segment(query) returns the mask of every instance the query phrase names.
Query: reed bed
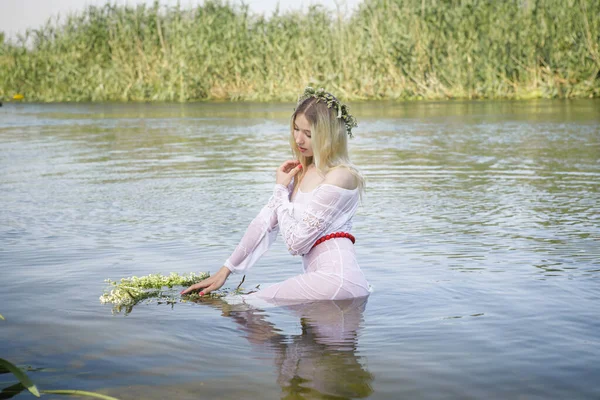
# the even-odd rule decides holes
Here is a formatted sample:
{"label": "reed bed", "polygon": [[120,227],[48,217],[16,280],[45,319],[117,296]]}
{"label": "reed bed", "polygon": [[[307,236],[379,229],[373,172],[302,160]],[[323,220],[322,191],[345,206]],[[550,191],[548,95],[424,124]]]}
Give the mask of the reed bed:
{"label": "reed bed", "polygon": [[342,15],[317,6],[302,11],[256,15],[246,6],[210,0],[195,8],[168,7],[158,4],[136,7],[107,4],[101,7],[92,6],[63,20],[56,19],[11,41],[3,40],[0,46],[0,96],[9,99],[15,94],[23,94],[26,101],[107,101],[294,100],[305,85],[323,86],[347,99],[551,98],[600,97],[600,0],[366,0],[350,15]]}

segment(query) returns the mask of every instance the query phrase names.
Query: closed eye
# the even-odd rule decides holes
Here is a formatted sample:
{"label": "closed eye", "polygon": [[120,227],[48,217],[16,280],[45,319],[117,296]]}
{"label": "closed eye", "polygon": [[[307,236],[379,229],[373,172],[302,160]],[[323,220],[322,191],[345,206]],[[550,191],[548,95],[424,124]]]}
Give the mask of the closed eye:
{"label": "closed eye", "polygon": [[[308,130],[302,130],[303,133],[309,138],[311,138],[311,132]],[[294,131],[300,131],[300,129],[296,126],[293,127]]]}

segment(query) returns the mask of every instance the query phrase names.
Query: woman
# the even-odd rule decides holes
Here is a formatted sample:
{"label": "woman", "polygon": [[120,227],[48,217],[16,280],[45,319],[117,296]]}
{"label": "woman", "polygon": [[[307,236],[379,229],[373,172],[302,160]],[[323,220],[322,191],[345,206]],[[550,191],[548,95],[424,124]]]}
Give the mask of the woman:
{"label": "woman", "polygon": [[363,178],[349,160],[347,148],[347,138],[352,135],[351,129],[357,125],[355,119],[348,113],[348,109],[333,96],[322,89],[316,90],[308,87],[300,98],[296,109],[291,118],[291,134],[290,143],[296,159],[284,162],[277,170],[274,192],[268,203],[251,223],[239,244],[221,269],[213,276],[184,290],[182,295],[199,289],[202,296],[220,288],[231,273],[243,273],[250,268],[271,245],[280,229],[291,255],[302,255],[304,273],[249,295],[245,298],[257,298],[267,300],[311,301],[316,300],[339,300],[368,296],[369,286],[357,263],[354,248],[354,238],[350,233],[352,222],[364,184]]}

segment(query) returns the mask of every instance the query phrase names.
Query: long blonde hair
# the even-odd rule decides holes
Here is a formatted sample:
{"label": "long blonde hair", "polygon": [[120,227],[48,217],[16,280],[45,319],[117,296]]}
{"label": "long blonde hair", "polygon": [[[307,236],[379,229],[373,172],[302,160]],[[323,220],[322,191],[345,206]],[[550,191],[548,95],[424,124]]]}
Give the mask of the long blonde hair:
{"label": "long blonde hair", "polygon": [[[350,160],[348,153],[348,136],[344,122],[340,119],[332,108],[328,108],[326,103],[314,97],[310,97],[300,103],[291,117],[290,127],[291,131],[290,142],[293,154],[301,163],[303,167],[301,174],[295,182],[295,187],[301,181],[309,165],[314,163],[317,171],[323,175],[335,168],[346,168],[353,174],[358,184],[359,191],[363,193],[365,185],[364,178],[360,172]],[[311,125],[311,140],[313,153],[313,157],[305,157],[298,149],[294,135],[294,126],[296,117],[302,113]]]}

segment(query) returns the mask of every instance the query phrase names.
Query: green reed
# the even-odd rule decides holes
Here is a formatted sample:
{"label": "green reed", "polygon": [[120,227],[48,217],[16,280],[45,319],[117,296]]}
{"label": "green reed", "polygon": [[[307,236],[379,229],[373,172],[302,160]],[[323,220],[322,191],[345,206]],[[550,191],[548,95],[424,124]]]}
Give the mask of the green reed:
{"label": "green reed", "polygon": [[352,15],[342,15],[317,6],[301,12],[274,13],[267,17],[250,12],[248,7],[208,0],[204,5],[188,9],[160,5],[132,7],[108,4],[102,7],[90,7],[61,21],[52,20],[38,30],[31,30],[17,40],[0,42],[0,97],[10,98],[18,92],[30,101],[184,101],[210,99],[248,100],[294,100],[305,85],[322,86],[346,99],[403,99],[575,97],[600,97],[600,0],[365,0]]}
{"label": "green reed", "polygon": [[0,374],[11,373],[20,382],[18,383],[2,389],[1,392],[2,396],[0,398],[7,399],[15,396],[26,389],[34,396],[39,398],[43,394],[52,394],[72,396],[98,398],[104,400],[118,400],[117,398],[99,393],[95,392],[68,389],[54,390],[39,390],[36,384],[28,376],[25,369],[20,368],[11,362],[7,360],[0,358]]}

